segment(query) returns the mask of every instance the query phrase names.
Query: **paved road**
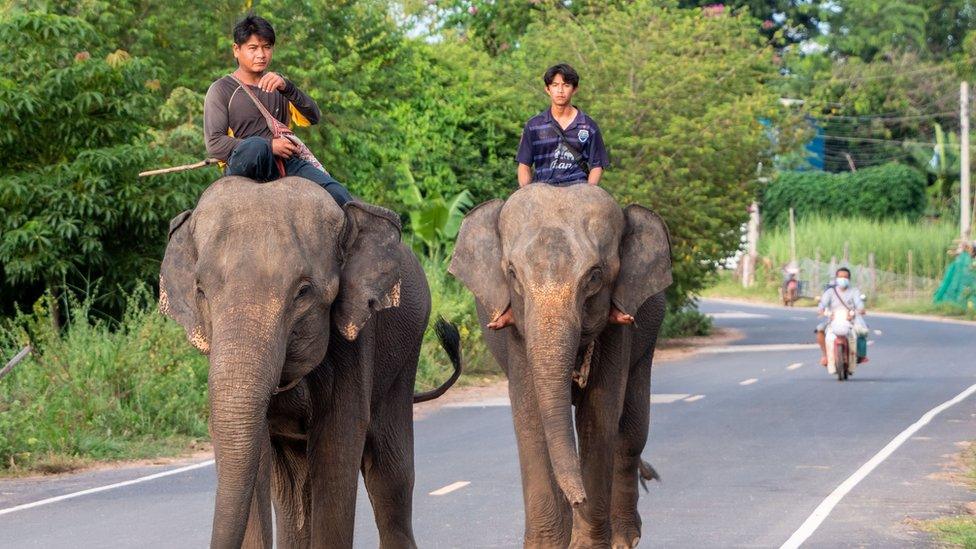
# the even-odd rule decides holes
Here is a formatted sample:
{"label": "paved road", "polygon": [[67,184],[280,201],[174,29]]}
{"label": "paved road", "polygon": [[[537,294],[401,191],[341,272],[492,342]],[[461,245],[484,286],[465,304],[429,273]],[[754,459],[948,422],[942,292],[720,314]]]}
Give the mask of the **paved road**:
{"label": "paved road", "polygon": [[[641,499],[645,547],[780,547],[830,494],[892,440],[928,412],[976,383],[976,327],[875,317],[870,322],[875,334],[871,363],[860,368],[849,382],[839,383],[816,364],[817,351],[809,347],[814,313],[804,309],[789,310],[705,301],[702,309],[715,316],[717,325],[743,330],[745,338],[722,350],[655,366],[650,437],[645,454],[665,479]],[[521,539],[522,506],[516,454],[509,408],[496,400],[475,406],[443,408],[417,422],[416,536],[421,547],[518,547]],[[930,543],[930,538],[913,530],[911,521],[954,511],[973,495],[944,478],[960,442],[976,439],[976,399],[974,395],[946,409],[909,438],[840,500],[824,522],[814,529],[803,547],[913,547]],[[212,465],[186,472],[0,516],[0,547],[201,547],[207,544],[212,513],[214,480]],[[61,494],[152,474],[161,468],[81,474],[48,482],[0,482],[0,509]],[[356,547],[376,547],[377,539],[369,507],[360,492]],[[471,483],[439,496],[429,493],[458,482]]]}

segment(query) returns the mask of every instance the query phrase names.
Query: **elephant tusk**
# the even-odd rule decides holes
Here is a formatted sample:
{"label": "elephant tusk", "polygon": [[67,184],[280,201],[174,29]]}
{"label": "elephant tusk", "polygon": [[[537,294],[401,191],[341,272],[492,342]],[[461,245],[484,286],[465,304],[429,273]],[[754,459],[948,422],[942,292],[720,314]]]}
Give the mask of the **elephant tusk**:
{"label": "elephant tusk", "polygon": [[586,387],[591,364],[591,361],[595,345],[595,340],[590,342],[586,349],[582,362],[578,370],[574,369],[573,374],[573,380],[581,389]]}

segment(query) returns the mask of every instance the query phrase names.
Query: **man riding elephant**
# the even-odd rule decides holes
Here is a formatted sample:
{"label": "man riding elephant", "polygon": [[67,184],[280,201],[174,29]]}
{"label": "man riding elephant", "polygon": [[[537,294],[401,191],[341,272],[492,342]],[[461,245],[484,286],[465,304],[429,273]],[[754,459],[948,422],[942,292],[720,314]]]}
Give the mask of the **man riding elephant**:
{"label": "man riding elephant", "polygon": [[206,94],[204,109],[204,134],[208,155],[226,163],[225,175],[238,175],[258,181],[268,181],[289,175],[302,177],[323,186],[340,206],[353,199],[345,187],[322,168],[299,156],[299,145],[287,136],[276,135],[264,112],[285,127],[291,122],[306,125],[319,123],[320,111],[315,102],[291,81],[270,70],[276,38],[275,31],[267,20],[252,14],[239,21],[233,31],[233,53],[239,65],[234,72],[215,81]]}

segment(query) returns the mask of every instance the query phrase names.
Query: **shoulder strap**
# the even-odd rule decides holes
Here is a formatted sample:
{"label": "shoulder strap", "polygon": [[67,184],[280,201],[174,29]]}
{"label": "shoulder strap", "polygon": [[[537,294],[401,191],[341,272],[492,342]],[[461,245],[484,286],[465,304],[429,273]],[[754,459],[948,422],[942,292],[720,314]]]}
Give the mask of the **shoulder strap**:
{"label": "shoulder strap", "polygon": [[280,131],[278,131],[278,127],[281,123],[275,124],[277,122],[267,109],[257,98],[247,85],[243,83],[231,74],[230,76],[247,94],[262,114],[272,134],[276,137],[280,137]]}
{"label": "shoulder strap", "polygon": [[834,293],[840,302],[849,312],[853,310],[849,307],[848,306],[842,297],[839,293],[836,286],[834,286],[833,289]]}

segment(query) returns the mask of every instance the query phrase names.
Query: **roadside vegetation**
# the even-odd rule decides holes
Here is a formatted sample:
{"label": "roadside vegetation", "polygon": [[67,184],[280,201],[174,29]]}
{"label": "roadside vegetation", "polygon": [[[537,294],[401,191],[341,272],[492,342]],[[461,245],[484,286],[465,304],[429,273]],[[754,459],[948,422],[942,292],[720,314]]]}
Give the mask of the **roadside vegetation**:
{"label": "roadside vegetation", "polygon": [[[922,528],[935,534],[939,541],[948,546],[970,548],[976,547],[976,515],[968,513],[952,517],[948,517],[927,521],[921,523]],[[965,473],[965,482],[976,492],[976,444],[971,444],[963,453],[963,463],[967,469]]]}

